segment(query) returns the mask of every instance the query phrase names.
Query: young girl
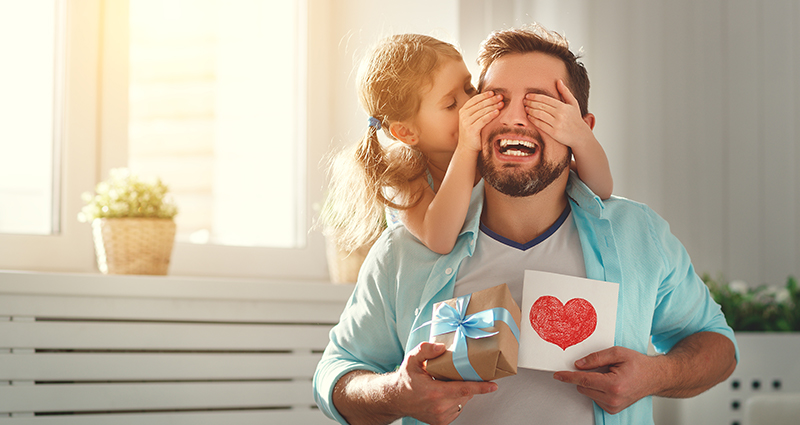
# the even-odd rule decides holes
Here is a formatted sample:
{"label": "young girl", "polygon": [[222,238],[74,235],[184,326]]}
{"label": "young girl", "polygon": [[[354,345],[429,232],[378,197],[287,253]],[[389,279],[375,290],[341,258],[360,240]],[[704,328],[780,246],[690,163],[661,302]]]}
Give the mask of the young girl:
{"label": "young girl", "polygon": [[[359,143],[338,154],[332,163],[330,187],[325,210],[329,233],[344,250],[351,251],[374,240],[384,228],[386,207],[394,211],[409,231],[434,252],[445,254],[451,251],[465,219],[473,186],[481,178],[476,172],[477,159],[481,148],[480,132],[485,125],[497,116],[503,105],[502,96],[490,92],[477,94],[461,55],[453,45],[425,35],[403,34],[387,37],[363,60],[358,73],[358,94],[362,106],[370,116],[366,133]],[[612,180],[605,153],[580,115],[578,104],[563,82],[559,81],[557,87],[566,104],[548,97],[525,101],[529,119],[539,131],[551,136],[558,134],[558,141],[572,148],[576,161],[573,165],[589,187],[604,199],[611,195]],[[377,137],[381,128],[394,143],[383,147]],[[547,113],[538,112],[540,105],[546,105]]]}

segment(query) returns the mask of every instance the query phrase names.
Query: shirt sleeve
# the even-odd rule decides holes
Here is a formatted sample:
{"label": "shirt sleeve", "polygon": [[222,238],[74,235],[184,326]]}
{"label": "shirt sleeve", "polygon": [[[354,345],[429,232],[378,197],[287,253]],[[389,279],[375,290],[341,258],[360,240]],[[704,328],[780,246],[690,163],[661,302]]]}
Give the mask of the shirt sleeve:
{"label": "shirt sleeve", "polygon": [[392,371],[403,361],[403,346],[397,338],[396,322],[394,308],[396,295],[394,279],[388,278],[384,271],[389,260],[387,249],[387,236],[385,233],[374,245],[362,266],[355,289],[342,314],[339,323],[330,331],[330,340],[317,367],[313,380],[314,400],[325,415],[343,424],[347,423],[333,405],[332,395],[334,387],[342,376],[354,370],[364,370],[376,373],[384,373]]}
{"label": "shirt sleeve", "polygon": [[719,305],[714,301],[707,287],[695,271],[688,254],[682,244],[669,230],[668,224],[654,213],[651,213],[651,228],[655,239],[661,241],[662,255],[665,266],[665,274],[658,289],[652,327],[652,342],[657,351],[664,353],[669,351],[674,345],[687,336],[700,332],[715,332],[726,336],[734,343],[737,363],[739,358],[739,352],[732,329],[728,325]]}

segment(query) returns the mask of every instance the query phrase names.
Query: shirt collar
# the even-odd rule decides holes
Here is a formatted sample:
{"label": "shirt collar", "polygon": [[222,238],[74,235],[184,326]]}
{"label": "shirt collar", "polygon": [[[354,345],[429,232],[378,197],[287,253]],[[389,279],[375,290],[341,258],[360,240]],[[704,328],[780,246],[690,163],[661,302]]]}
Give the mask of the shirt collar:
{"label": "shirt collar", "polygon": [[570,174],[566,189],[568,196],[582,209],[588,212],[597,218],[601,218],[605,207],[604,203],[601,198],[592,192],[585,183],[582,182],[574,171],[570,171]]}
{"label": "shirt collar", "polygon": [[[582,182],[574,171],[570,171],[569,179],[566,187],[567,195],[582,209],[599,218],[601,217],[605,207],[603,202],[600,197],[595,194]],[[479,232],[481,215],[484,203],[484,181],[482,178],[473,189],[473,193],[469,207],[467,218],[460,234],[466,235],[473,240],[476,238]]]}

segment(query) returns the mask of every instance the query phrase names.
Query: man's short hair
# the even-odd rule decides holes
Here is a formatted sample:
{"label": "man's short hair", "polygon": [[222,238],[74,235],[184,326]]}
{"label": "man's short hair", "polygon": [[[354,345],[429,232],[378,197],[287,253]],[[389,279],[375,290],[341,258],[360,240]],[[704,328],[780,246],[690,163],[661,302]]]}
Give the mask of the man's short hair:
{"label": "man's short hair", "polygon": [[535,23],[524,27],[502,30],[491,33],[481,45],[477,59],[481,69],[478,89],[482,91],[487,68],[497,59],[508,54],[521,53],[541,52],[558,58],[566,65],[568,79],[565,83],[577,100],[583,116],[588,115],[588,101],[590,84],[587,72],[582,62],[578,60],[580,56],[573,54],[569,49],[568,41],[560,34]]}

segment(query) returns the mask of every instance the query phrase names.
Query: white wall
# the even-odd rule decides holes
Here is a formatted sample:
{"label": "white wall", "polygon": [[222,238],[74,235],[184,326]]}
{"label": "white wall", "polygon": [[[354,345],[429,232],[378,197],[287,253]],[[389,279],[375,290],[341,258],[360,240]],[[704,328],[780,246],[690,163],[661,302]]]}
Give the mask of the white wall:
{"label": "white wall", "polygon": [[800,274],[800,203],[798,129],[800,114],[800,54],[800,5],[794,1],[753,0],[651,1],[618,0],[593,7],[589,24],[591,65],[589,69],[595,87],[593,109],[598,116],[597,137],[609,147],[617,193],[650,204],[672,224],[673,232],[684,242],[699,272],[723,273],[730,278],[759,283],[784,284],[787,276]]}

